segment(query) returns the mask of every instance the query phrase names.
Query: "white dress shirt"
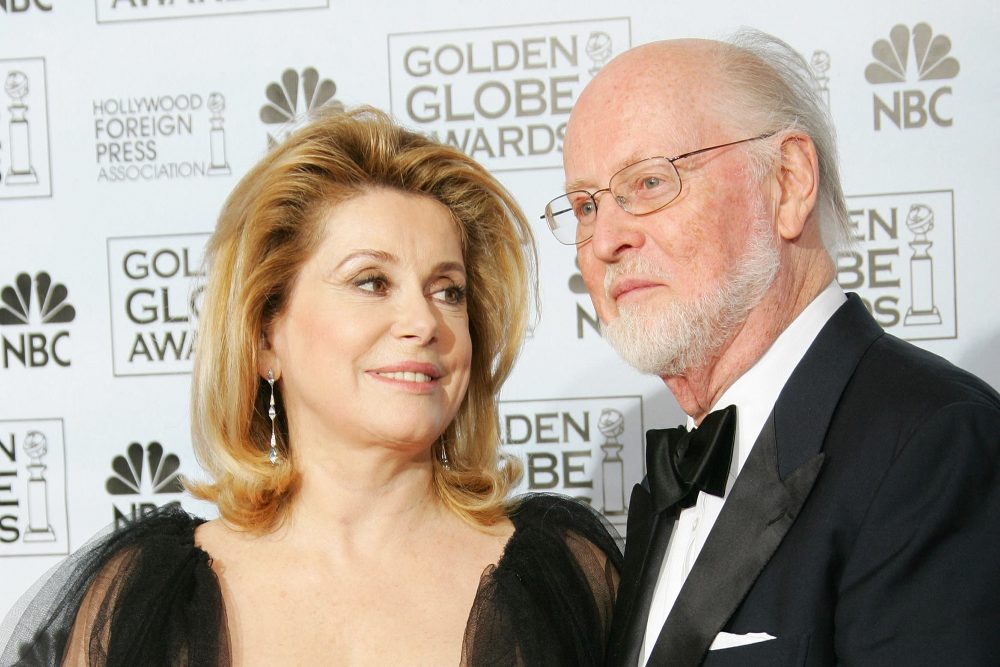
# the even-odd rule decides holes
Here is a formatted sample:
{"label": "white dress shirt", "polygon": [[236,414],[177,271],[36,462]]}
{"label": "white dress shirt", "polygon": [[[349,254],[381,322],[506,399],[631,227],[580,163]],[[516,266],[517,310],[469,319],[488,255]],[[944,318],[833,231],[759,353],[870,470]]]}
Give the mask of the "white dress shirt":
{"label": "white dress shirt", "polygon": [[[775,341],[759,360],[727,389],[712,408],[717,409],[733,405],[737,406],[737,424],[733,457],[726,489],[728,495],[770,413],[784,385],[824,325],[838,308],[846,301],[846,297],[835,280],[812,301]],[[651,602],[643,645],[638,665],[645,665],[663,625],[723,506],[725,499],[699,492],[695,505],[681,511],[670,538]],[[687,428],[693,428],[694,420],[688,416]]]}

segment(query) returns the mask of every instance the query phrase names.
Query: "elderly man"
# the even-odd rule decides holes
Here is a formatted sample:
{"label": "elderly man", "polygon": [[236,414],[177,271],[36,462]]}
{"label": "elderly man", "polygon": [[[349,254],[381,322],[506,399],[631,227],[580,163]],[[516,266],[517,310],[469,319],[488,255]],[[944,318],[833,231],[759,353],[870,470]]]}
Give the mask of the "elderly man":
{"label": "elderly man", "polygon": [[585,89],[571,115],[563,150],[568,193],[549,202],[545,217],[559,241],[576,245],[581,270],[609,343],[636,369],[661,376],[697,430],[671,429],[647,433],[647,479],[631,495],[625,564],[607,658],[611,665],[865,665],[996,664],[1000,657],[1000,395],[973,375],[881,331],[859,298],[838,288],[831,251],[845,235],[847,215],[837,169],[833,130],[812,88],[806,64],[786,45],[761,33],[744,33],[732,44],[695,40],[652,43],[632,49],[607,65]]}

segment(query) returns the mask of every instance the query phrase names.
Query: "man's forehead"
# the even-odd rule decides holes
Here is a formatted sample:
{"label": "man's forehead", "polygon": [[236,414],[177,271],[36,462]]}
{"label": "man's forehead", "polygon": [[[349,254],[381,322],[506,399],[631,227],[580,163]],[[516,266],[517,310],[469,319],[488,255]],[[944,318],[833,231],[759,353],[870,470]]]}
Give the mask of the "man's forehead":
{"label": "man's forehead", "polygon": [[648,153],[648,151],[641,149],[637,149],[614,161],[610,162],[608,167],[601,170],[609,172],[602,186],[598,180],[602,176],[596,175],[578,175],[564,184],[567,192],[575,190],[586,189],[594,187],[606,187],[606,181],[613,175],[626,167],[649,157],[660,156],[659,153]]}
{"label": "man's forehead", "polygon": [[577,137],[573,145],[567,144],[565,153],[566,179],[565,185],[566,191],[607,187],[609,180],[614,174],[635,163],[651,157],[673,157],[697,148],[697,142],[702,133],[698,128],[697,118],[692,117],[683,125],[666,122],[665,118],[657,119],[662,122],[638,123],[624,118],[619,121],[623,131],[593,132]]}
{"label": "man's forehead", "polygon": [[[706,76],[693,79],[685,77],[686,85],[679,85],[678,76],[668,77],[670,85],[647,71],[634,77],[618,76],[609,81],[596,79],[580,98],[570,117],[564,147],[567,190],[607,186],[607,180],[616,172],[640,160],[651,157],[672,157],[696,149],[701,137],[709,133],[705,126],[714,124],[713,94]],[[631,68],[621,68],[617,75],[628,75]]]}

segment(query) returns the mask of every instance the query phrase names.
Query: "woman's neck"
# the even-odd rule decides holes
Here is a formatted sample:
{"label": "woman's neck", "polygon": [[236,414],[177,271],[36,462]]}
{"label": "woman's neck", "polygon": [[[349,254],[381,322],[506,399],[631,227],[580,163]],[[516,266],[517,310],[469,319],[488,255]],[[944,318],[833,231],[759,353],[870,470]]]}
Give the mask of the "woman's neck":
{"label": "woman's neck", "polygon": [[444,516],[451,516],[440,500],[433,486],[433,470],[429,450],[409,456],[388,448],[382,450],[337,448],[322,455],[304,456],[295,462],[301,473],[301,484],[292,501],[286,522],[275,534],[279,537],[306,544],[357,551],[379,550],[398,541],[403,541],[419,529],[439,523]]}

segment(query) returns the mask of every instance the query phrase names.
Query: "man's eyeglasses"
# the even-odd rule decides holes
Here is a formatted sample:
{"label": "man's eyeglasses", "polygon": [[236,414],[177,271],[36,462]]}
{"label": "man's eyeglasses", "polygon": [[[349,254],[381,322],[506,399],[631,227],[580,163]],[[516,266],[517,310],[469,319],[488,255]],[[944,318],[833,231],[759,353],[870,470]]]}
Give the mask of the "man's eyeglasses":
{"label": "man's eyeglasses", "polygon": [[547,204],[543,216],[557,240],[565,245],[579,245],[589,240],[592,236],[598,208],[597,199],[601,193],[610,192],[615,202],[625,211],[636,216],[650,214],[667,206],[680,194],[682,186],[680,175],[674,163],[678,160],[721,148],[771,137],[774,132],[768,132],[757,136],[700,149],[672,157],[650,157],[626,166],[611,177],[608,187],[592,193],[582,190],[570,192],[555,198]]}

